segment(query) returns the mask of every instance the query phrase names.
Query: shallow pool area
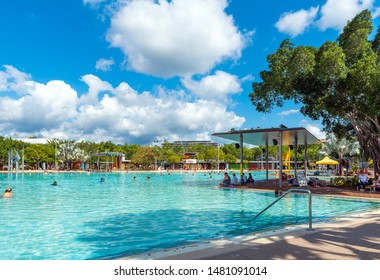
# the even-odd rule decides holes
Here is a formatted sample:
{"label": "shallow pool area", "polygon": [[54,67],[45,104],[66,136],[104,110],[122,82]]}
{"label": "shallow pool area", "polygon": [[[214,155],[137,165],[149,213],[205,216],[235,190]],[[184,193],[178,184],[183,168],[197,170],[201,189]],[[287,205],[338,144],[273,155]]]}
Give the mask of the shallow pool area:
{"label": "shallow pool area", "polygon": [[[263,192],[235,189],[227,189],[215,187],[223,178],[223,173],[217,174],[199,173],[149,173],[92,173],[26,174],[10,178],[5,174],[0,174],[1,185],[4,190],[9,184],[13,189],[14,197],[10,199],[0,198],[0,212],[3,218],[0,229],[0,259],[6,260],[21,259],[49,259],[58,260],[111,258],[124,255],[129,255],[158,250],[205,241],[232,237],[245,234],[276,229],[289,225],[308,223],[308,196],[303,194],[290,194],[254,221],[253,217],[275,199],[273,192]],[[344,215],[363,212],[380,208],[380,203],[375,201],[322,196],[313,196],[313,222],[321,221]],[[100,177],[106,177],[106,182],[100,182]],[[56,179],[58,186],[51,185]],[[257,174],[256,179],[260,179],[262,174]]]}

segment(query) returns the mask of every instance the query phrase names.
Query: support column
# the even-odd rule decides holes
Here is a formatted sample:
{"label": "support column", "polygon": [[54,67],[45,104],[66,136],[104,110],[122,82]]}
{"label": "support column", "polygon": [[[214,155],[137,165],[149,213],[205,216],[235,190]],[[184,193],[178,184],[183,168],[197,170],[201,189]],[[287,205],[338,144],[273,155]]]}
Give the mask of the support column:
{"label": "support column", "polygon": [[243,172],[243,135],[244,134],[240,133],[240,176],[242,176]]}
{"label": "support column", "polygon": [[305,143],[304,148],[305,146],[304,159],[304,168],[305,176],[306,178],[307,172],[307,140],[305,136]]}
{"label": "support column", "polygon": [[18,173],[19,165],[18,163],[19,159],[19,155],[17,150],[15,149],[14,148],[15,156],[15,162],[16,160],[15,165],[15,166],[16,171],[15,169],[16,176],[16,180],[18,177]]}
{"label": "support column", "polygon": [[23,146],[22,153],[22,179],[24,176],[24,171],[25,159],[24,161],[25,155],[25,150]]}
{"label": "support column", "polygon": [[108,170],[107,172],[108,168],[108,156],[106,156],[106,162],[105,166],[106,168],[105,169],[107,174]]}
{"label": "support column", "polygon": [[293,183],[293,185],[297,186],[299,185],[297,173],[298,173],[297,170],[297,165],[298,163],[297,158],[298,142],[298,136],[296,136],[295,139],[295,144],[294,142],[295,146],[294,148],[295,160],[295,175]]}
{"label": "support column", "polygon": [[267,182],[269,178],[268,167],[269,163],[268,162],[268,139],[266,139],[266,178]]}
{"label": "support column", "polygon": [[11,167],[11,163],[12,161],[11,158],[11,151],[9,148],[8,153],[8,175],[11,175],[13,167],[13,163]]}
{"label": "support column", "polygon": [[279,155],[280,153],[279,164],[279,187],[281,190],[282,186],[282,177],[283,165],[282,154],[283,138],[282,140],[283,136],[283,132],[284,131],[280,130],[280,140],[279,142],[280,148]]}

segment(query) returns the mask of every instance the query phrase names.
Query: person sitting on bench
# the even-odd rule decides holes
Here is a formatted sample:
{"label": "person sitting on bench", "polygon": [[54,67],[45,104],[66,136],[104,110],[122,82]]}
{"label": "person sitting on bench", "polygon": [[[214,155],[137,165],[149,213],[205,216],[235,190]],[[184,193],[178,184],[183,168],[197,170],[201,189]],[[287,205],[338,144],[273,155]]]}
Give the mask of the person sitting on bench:
{"label": "person sitting on bench", "polygon": [[359,174],[358,177],[357,190],[364,190],[365,188],[369,183],[369,178],[368,173],[364,172],[364,170],[362,169]]}

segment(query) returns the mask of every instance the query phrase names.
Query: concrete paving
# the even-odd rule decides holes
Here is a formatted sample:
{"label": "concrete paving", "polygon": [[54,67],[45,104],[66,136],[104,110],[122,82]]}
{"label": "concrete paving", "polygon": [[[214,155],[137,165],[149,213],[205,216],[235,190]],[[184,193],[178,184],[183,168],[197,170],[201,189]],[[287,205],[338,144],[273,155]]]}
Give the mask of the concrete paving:
{"label": "concrete paving", "polygon": [[221,244],[216,244],[208,248],[186,252],[182,252],[178,249],[170,255],[158,257],[158,259],[166,259],[189,260],[195,259],[202,260],[292,260],[290,259],[302,260],[380,260],[380,211],[376,211],[367,214],[327,224],[318,224],[312,232],[305,229],[291,229],[280,232],[274,232],[268,236]]}
{"label": "concrete paving", "polygon": [[274,231],[242,236],[229,239],[206,242],[164,250],[156,252],[151,252],[135,256],[124,257],[120,259],[136,259],[187,260],[380,260],[380,209],[367,213],[351,215],[346,217],[323,223],[318,223],[313,225],[313,230],[309,230],[307,225],[292,227]]}
{"label": "concrete paving", "polygon": [[[226,240],[220,240],[173,248],[156,252],[151,252],[135,256],[126,257],[121,259],[150,259],[183,260],[288,260],[292,259],[301,260],[380,260],[380,209],[367,213],[350,215],[344,218],[340,218],[324,223],[313,224],[313,231],[307,230],[307,225],[287,228],[279,230],[234,238]],[[314,194],[333,195],[378,200],[380,199],[380,192],[359,192],[351,190],[328,187],[320,188],[306,187]],[[251,187],[243,186],[242,188],[258,191],[272,191],[276,188],[272,182],[261,182]],[[284,190],[291,188],[284,184]]]}

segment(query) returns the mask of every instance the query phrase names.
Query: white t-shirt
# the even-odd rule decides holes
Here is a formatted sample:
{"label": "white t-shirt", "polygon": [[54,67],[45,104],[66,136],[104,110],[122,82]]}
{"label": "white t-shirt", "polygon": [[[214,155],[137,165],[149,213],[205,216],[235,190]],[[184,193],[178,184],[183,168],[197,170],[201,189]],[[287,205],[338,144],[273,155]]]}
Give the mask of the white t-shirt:
{"label": "white t-shirt", "polygon": [[233,176],[232,179],[232,184],[234,185],[238,185],[239,184],[238,179],[236,176]]}
{"label": "white t-shirt", "polygon": [[368,174],[367,173],[361,174],[361,172],[358,176],[358,177],[360,181],[360,182],[364,183],[367,182],[368,178]]}
{"label": "white t-shirt", "polygon": [[242,183],[246,183],[247,181],[247,176],[245,175],[243,175],[241,179],[242,181]]}

